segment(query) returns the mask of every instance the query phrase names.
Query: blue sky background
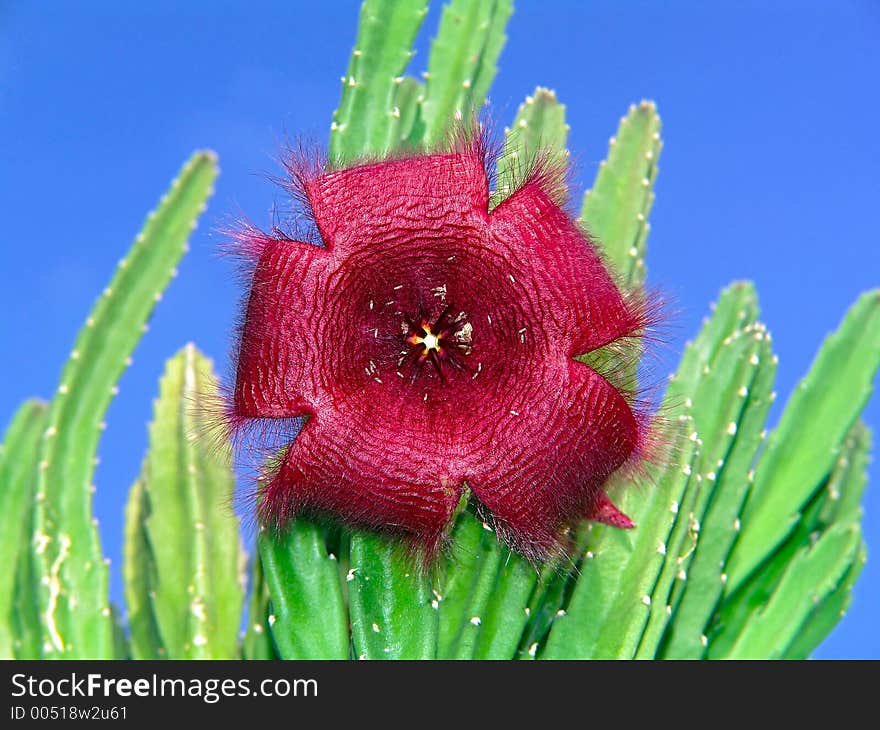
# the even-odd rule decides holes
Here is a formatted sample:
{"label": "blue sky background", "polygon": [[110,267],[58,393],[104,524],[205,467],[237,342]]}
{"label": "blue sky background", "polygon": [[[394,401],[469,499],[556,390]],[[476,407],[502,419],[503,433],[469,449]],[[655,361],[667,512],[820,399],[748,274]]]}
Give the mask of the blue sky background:
{"label": "blue sky background", "polygon": [[[239,291],[228,262],[217,260],[215,228],[240,208],[258,223],[266,220],[277,192],[265,179],[284,132],[325,139],[354,38],[359,2],[167,2],[0,2],[0,195],[3,285],[0,289],[0,420],[7,420],[24,397],[51,395],[77,330],[146,216],[191,151],[209,146],[219,154],[222,172],[214,196],[176,279],[159,307],[111,408],[100,452],[95,506],[106,551],[112,558],[112,595],[121,596],[120,566],[123,505],[146,446],[146,425],[164,360],[192,339],[224,369]],[[555,88],[568,110],[570,148],[580,161],[579,182],[588,187],[622,113],[642,97],[658,101],[664,138],[649,247],[649,281],[671,295],[679,310],[663,371],[670,371],[721,287],[737,277],[754,279],[779,358],[779,401],[772,422],[824,337],[860,292],[880,284],[877,213],[880,198],[877,73],[880,64],[880,4],[870,1],[674,2],[518,0],[491,100],[502,123],[509,123],[522,99],[539,84]],[[865,504],[869,559],[850,612],[817,656],[880,658],[880,471],[875,463]],[[413,70],[424,71],[441,4],[435,1],[419,42]],[[865,417],[880,430],[880,398],[873,398]]]}

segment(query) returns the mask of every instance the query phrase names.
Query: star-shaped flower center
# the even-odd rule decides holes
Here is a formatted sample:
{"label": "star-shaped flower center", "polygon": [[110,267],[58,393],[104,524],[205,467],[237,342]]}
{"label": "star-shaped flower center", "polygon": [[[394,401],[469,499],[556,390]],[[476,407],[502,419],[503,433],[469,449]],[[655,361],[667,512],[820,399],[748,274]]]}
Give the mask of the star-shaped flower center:
{"label": "star-shaped flower center", "polygon": [[426,324],[421,327],[421,334],[412,336],[410,340],[414,345],[422,345],[424,349],[421,355],[422,358],[429,357],[432,353],[441,353],[440,342],[440,336],[434,334],[429,325]]}
{"label": "star-shaped flower center", "polygon": [[412,360],[412,366],[430,363],[438,377],[445,378],[443,364],[460,369],[466,368],[462,359],[471,353],[472,327],[466,320],[466,312],[459,312],[455,317],[451,316],[452,306],[446,305],[439,315],[427,318],[423,317],[415,319],[404,317],[402,321],[402,331],[406,334],[405,342],[412,346],[410,350],[401,350],[401,356],[398,365],[402,366],[408,359]]}
{"label": "star-shaped flower center", "polygon": [[422,360],[436,357],[443,354],[443,350],[441,347],[441,340],[444,348],[448,348],[450,344],[447,340],[447,333],[440,331],[435,335],[430,324],[423,322],[416,332],[410,335],[408,341],[416,347],[421,346],[421,350],[419,356]]}

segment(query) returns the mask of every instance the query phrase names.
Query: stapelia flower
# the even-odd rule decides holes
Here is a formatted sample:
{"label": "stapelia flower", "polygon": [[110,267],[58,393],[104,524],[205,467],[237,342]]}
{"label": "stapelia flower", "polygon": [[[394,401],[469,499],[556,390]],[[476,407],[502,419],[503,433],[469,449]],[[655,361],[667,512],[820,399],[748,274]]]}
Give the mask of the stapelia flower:
{"label": "stapelia flower", "polygon": [[479,141],[459,144],[448,152],[396,159],[330,171],[292,165],[294,186],[306,203],[321,239],[318,245],[249,229],[239,236],[254,258],[252,280],[244,318],[230,408],[234,424],[305,416],[304,425],[262,487],[258,508],[263,522],[279,527],[302,510],[329,514],[352,524],[407,536],[430,557],[442,543],[463,490],[467,486],[485,516],[512,547],[537,560],[556,552],[564,529],[582,517],[630,528],[630,520],[615,508],[602,489],[611,474],[640,451],[648,427],[629,394],[573,356],[630,341],[636,349],[647,322],[642,299],[621,293],[589,240],[558,203],[558,175],[538,168],[491,211],[485,145]]}

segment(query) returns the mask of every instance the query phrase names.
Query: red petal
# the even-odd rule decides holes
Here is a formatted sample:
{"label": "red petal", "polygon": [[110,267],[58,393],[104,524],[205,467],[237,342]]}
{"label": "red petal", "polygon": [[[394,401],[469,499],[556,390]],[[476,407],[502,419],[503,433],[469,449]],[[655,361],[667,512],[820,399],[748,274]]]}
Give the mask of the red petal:
{"label": "red petal", "polygon": [[570,356],[587,353],[643,328],[645,324],[643,316],[629,307],[587,237],[554,202],[538,183],[528,183],[495,208],[491,215],[491,229],[510,266],[512,274],[529,298],[540,308],[542,326],[552,330]]}
{"label": "red petal", "polygon": [[344,414],[333,413],[309,420],[288,450],[277,474],[263,491],[260,508],[266,522],[281,524],[303,509],[329,513],[354,525],[417,538],[430,555],[435,551],[443,537],[460,495],[458,485],[426,467],[426,450],[431,444],[421,444],[423,451],[411,451],[400,442],[382,442],[391,434],[371,432],[369,423],[358,413]]}
{"label": "red petal", "polygon": [[630,455],[638,442],[639,425],[624,398],[603,378],[590,369],[572,360],[542,373],[524,399],[523,411],[495,423],[491,441],[478,445],[482,451],[480,472],[467,478],[473,492],[497,519],[499,531],[508,542],[527,555],[543,557],[557,549],[560,530],[585,511],[601,492],[603,483]]}
{"label": "red petal", "polygon": [[319,232],[330,249],[366,248],[388,256],[400,242],[416,242],[425,234],[434,237],[453,230],[461,224],[472,225],[478,220],[485,221],[488,204],[488,186],[482,157],[474,152],[416,157],[367,165],[331,172],[304,184]]}
{"label": "red petal", "polygon": [[233,415],[237,418],[288,418],[313,412],[316,404],[324,395],[319,378],[321,369],[320,324],[324,320],[323,301],[315,296],[326,276],[328,252],[316,246],[287,240],[267,242],[256,264],[239,346],[236,380],[233,398]]}
{"label": "red petal", "polygon": [[617,508],[610,499],[604,492],[600,492],[596,497],[594,502],[589,508],[585,514],[584,519],[598,522],[619,528],[630,529],[636,526],[629,517]]}

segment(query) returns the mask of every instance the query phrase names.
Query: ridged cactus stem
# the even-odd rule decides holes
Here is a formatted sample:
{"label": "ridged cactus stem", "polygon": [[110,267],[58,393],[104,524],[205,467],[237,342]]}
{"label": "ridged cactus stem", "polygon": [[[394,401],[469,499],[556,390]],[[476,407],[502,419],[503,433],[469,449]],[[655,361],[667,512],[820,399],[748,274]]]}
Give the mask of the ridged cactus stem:
{"label": "ridged cactus stem", "polygon": [[136,659],[163,659],[167,654],[156,620],[152,604],[154,596],[153,587],[157,580],[155,564],[146,533],[145,524],[149,514],[149,507],[145,490],[145,478],[141,477],[132,485],[126,507],[123,564],[124,584],[132,657]]}
{"label": "ridged cactus stem", "polygon": [[242,643],[242,658],[249,660],[266,660],[279,658],[276,651],[269,619],[271,614],[269,591],[263,571],[259,551],[252,556],[250,590],[248,610],[248,623]]}
{"label": "ridged cactus stem", "polygon": [[91,506],[97,445],[104,426],[103,417],[117,389],[116,382],[131,361],[131,354],[146,327],[146,321],[176,271],[176,265],[186,250],[186,243],[211,191],[216,173],[216,160],[212,152],[194,154],[148,221],[127,257],[120,261],[117,271],[80,332],[49,409],[48,424],[41,450],[36,498],[36,528],[33,541],[43,633],[43,650],[46,657],[65,658],[113,657],[113,629],[108,601],[108,572]]}
{"label": "ridged cactus stem", "polygon": [[[237,520],[230,507],[234,486],[229,466],[229,446],[221,441],[212,443],[207,437],[211,404],[218,399],[217,384],[209,361],[189,344],[167,363],[151,423],[149,451],[141,477],[144,505],[140,510],[144,532],[139,535],[137,529],[130,530],[127,550],[134,553],[127,562],[131,581],[147,582],[148,605],[161,641],[159,653],[171,658],[235,658],[238,654],[238,634],[243,601],[245,556],[241,545]],[[141,590],[129,604],[129,611],[146,610]]]}
{"label": "ridged cactus stem", "polygon": [[756,468],[755,481],[743,513],[743,527],[729,561],[729,591],[734,591],[773,549],[780,544],[796,525],[802,508],[829,474],[846,434],[871,395],[873,378],[880,367],[880,291],[873,291],[863,295],[849,311],[838,330],[827,338],[807,376],[801,381],[787,405],[779,425],[773,432]]}
{"label": "ridged cactus stem", "polygon": [[[40,442],[46,427],[47,406],[39,400],[29,400],[20,407],[6,431],[0,457],[0,513],[4,519],[4,527],[0,536],[0,554],[6,563],[4,570],[0,573],[0,658],[6,659],[34,654],[22,636],[22,628],[18,623],[16,600],[21,599],[27,604],[20,618],[30,625],[28,634],[32,636],[38,627],[33,620],[36,615],[35,595],[30,584],[30,543],[33,517],[33,499]],[[17,589],[18,582],[28,589],[22,595]]]}
{"label": "ridged cactus stem", "polygon": [[456,122],[480,111],[497,70],[497,61],[506,39],[505,28],[513,9],[511,0],[451,0],[443,9],[439,30],[430,50],[425,96],[422,106],[422,141],[429,146],[443,142]]}
{"label": "ridged cactus stem", "polygon": [[[704,506],[698,512],[702,525],[702,537],[687,572],[687,580],[683,582],[663,651],[663,656],[674,658],[698,658],[705,653],[709,622],[727,582],[726,560],[739,529],[741,509],[749,483],[754,456],[763,442],[763,433],[768,412],[773,401],[773,387],[776,365],[769,338],[763,328],[746,325],[749,332],[738,330],[747,345],[749,335],[757,338],[757,348],[747,347],[740,355],[739,374],[732,370],[734,394],[729,392],[724,400],[730,404],[739,399],[742,406],[737,418],[725,426],[724,419],[706,419],[704,415],[714,399],[697,396],[695,417],[702,425],[702,433],[717,446],[724,446],[724,436],[732,440],[724,455],[713,461],[713,457],[701,460],[701,474],[708,487]],[[717,356],[713,361],[716,370],[723,365]],[[707,396],[712,392],[700,389]]]}
{"label": "ridged cactus stem", "polygon": [[569,602],[554,622],[543,654],[544,658],[633,658],[651,614],[653,592],[667,554],[669,542],[677,521],[690,519],[690,515],[680,512],[686,489],[692,489],[696,478],[693,467],[698,454],[698,443],[691,418],[684,415],[678,427],[670,465],[659,477],[657,485],[648,493],[638,493],[634,490],[622,493],[619,499],[620,506],[638,526],[631,531],[595,525],[587,556],[581,566],[581,572]]}
{"label": "ridged cactus stem", "polygon": [[429,578],[417,563],[405,554],[399,545],[380,536],[355,532],[351,539],[349,580],[348,586],[352,639],[356,657],[366,659],[434,659],[437,651],[438,613]]}
{"label": "ridged cactus stem", "polygon": [[280,656],[285,659],[347,659],[350,653],[347,616],[338,570],[337,555],[328,552],[324,531],[321,526],[301,516],[293,522],[284,534],[276,534],[266,531],[260,533],[258,540],[262,571],[271,596],[269,623]]}
{"label": "ridged cactus stem", "polygon": [[565,106],[559,102],[554,91],[538,86],[533,93],[521,104],[511,127],[505,133],[504,151],[498,162],[496,198],[502,199],[511,193],[515,185],[520,182],[538,161],[540,155],[546,156],[549,164],[565,160],[568,156],[566,141],[569,127],[565,120]]}
{"label": "ridged cactus stem", "polygon": [[658,171],[657,163],[662,146],[660,135],[660,120],[654,102],[642,101],[638,106],[633,105],[626,116],[621,119],[617,135],[610,140],[608,159],[602,162],[592,189],[585,194],[581,211],[581,220],[601,245],[609,262],[625,286],[636,287],[643,285],[646,276],[645,255],[649,225],[647,219],[654,199],[653,186]]}
{"label": "ridged cactus stem", "polygon": [[396,122],[401,116],[401,110],[395,103],[402,75],[413,54],[411,46],[427,12],[427,0],[365,0],[362,6],[357,40],[343,84],[342,98],[331,125],[330,157],[337,161],[350,161],[366,155],[386,153],[398,144],[401,134]]}

